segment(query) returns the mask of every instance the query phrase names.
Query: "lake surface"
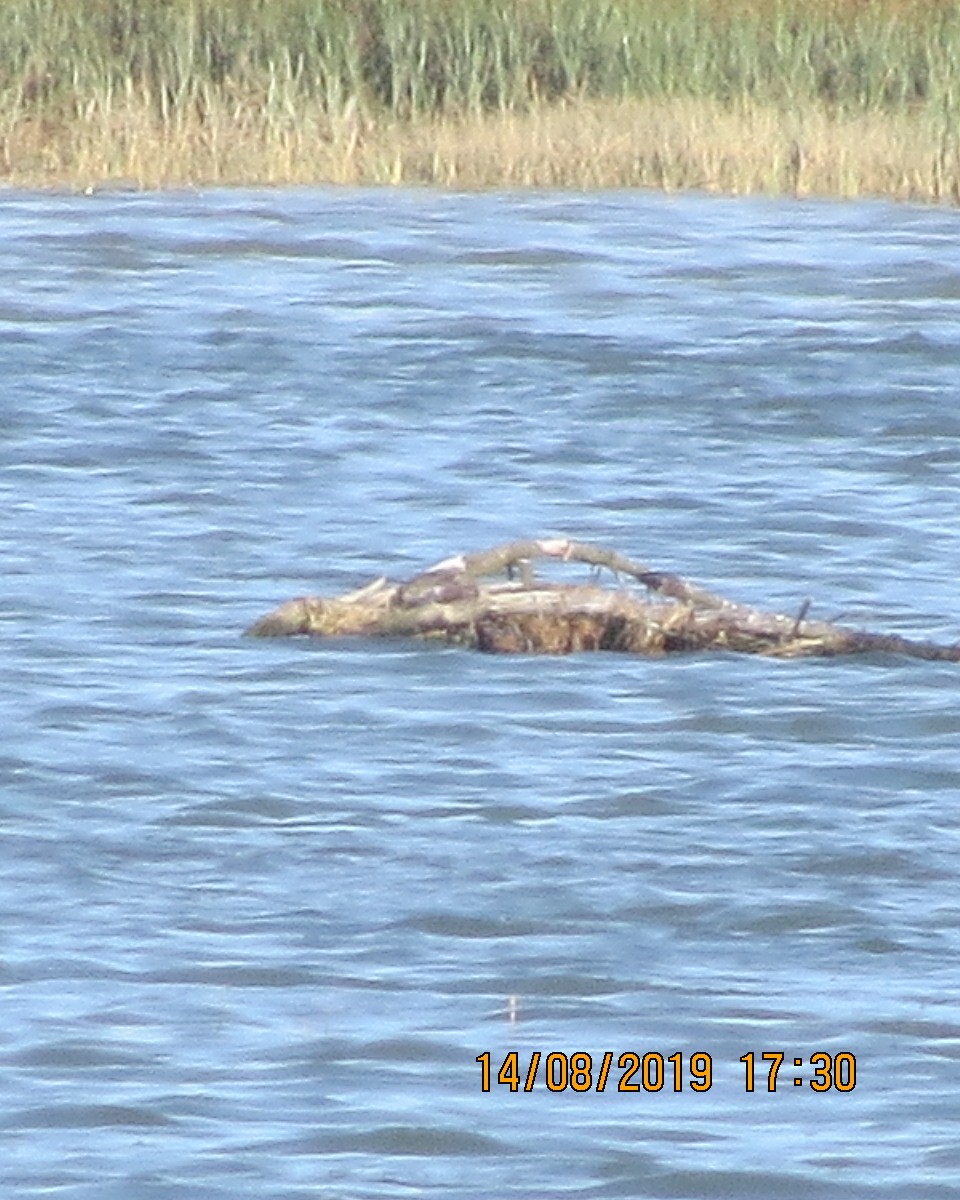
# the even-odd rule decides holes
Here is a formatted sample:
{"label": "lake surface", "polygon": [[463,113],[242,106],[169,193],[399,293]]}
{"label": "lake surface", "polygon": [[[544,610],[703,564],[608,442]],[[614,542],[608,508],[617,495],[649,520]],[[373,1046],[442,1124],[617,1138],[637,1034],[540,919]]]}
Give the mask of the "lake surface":
{"label": "lake surface", "polygon": [[[421,644],[242,639],[244,626],[291,595],[340,591],[508,539],[563,533],[602,544],[750,603],[819,616],[910,635],[960,640],[960,213],[921,208],[616,194],[459,195],[347,190],[70,196],[6,193],[0,200],[0,461],[4,686],[0,699],[0,1185],[5,1195],[78,1200],[569,1197],[938,1197],[960,1195],[960,667],[891,657],[789,663],[719,654],[653,661],[604,654],[552,659],[487,656]],[[663,1090],[618,1091],[627,1053],[664,1056]],[[815,1052],[857,1069],[853,1089],[811,1090]],[[594,1056],[588,1090],[547,1089],[547,1055],[558,1088],[575,1052]],[[710,1055],[712,1086],[694,1091],[694,1054]],[[762,1053],[785,1054],[774,1094]],[[519,1090],[495,1079],[516,1050]],[[492,1062],[491,1091],[481,1091],[482,1053]],[[746,1053],[755,1054],[755,1091],[746,1091]]]}

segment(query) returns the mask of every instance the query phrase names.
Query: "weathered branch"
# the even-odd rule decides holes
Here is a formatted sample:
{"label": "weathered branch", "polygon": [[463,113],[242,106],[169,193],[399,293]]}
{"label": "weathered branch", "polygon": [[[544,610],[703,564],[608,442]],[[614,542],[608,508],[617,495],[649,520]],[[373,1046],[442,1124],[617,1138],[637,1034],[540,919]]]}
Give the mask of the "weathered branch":
{"label": "weathered branch", "polygon": [[[807,620],[810,601],[805,601],[795,616],[766,612],[716,596],[677,576],[654,570],[606,548],[562,538],[510,542],[479,553],[451,557],[400,584],[381,577],[353,592],[335,598],[304,597],[290,601],[258,620],[247,632],[254,636],[340,636],[353,635],[433,638],[486,651],[562,654],[581,650],[611,650],[653,655],[682,651],[720,649],[781,657],[891,652],[922,658],[960,661],[960,648],[859,631],[827,622]],[[602,588],[598,582],[566,584],[536,579],[532,564],[543,560],[577,563],[613,573],[618,587]],[[645,593],[619,583],[623,576],[641,585]]]}

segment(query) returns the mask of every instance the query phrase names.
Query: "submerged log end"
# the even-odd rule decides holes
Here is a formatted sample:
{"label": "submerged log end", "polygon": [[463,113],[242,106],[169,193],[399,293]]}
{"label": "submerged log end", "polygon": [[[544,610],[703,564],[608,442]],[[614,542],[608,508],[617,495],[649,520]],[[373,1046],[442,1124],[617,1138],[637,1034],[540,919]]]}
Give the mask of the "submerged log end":
{"label": "submerged log end", "polygon": [[329,598],[306,596],[290,600],[257,620],[245,632],[245,636],[262,637],[286,637],[302,635],[334,637],[356,635],[374,635],[386,632],[383,615],[393,590],[383,586],[382,580],[345,597]]}
{"label": "submerged log end", "polygon": [[322,622],[324,604],[319,599],[312,597],[300,597],[287,602],[255,621],[245,632],[245,636],[260,637],[277,637],[303,635],[312,633],[315,626]]}

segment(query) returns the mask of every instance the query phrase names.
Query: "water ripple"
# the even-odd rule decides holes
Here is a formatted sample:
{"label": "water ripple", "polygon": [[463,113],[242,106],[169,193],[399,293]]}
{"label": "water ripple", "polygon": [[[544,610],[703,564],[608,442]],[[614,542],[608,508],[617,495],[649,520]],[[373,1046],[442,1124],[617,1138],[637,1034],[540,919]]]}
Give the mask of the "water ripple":
{"label": "water ripple", "polygon": [[[954,213],[929,209],[614,194],[485,196],[311,191],[7,197],[0,218],[0,351],[6,689],[0,699],[0,829],[8,847],[0,897],[7,1104],[0,1181],[17,1196],[266,1198],[539,1195],[932,1197],[957,1194],[958,980],[956,666],[876,656],[856,662],[780,663],[718,655],[671,661],[497,658],[414,644],[249,642],[238,632],[281,598],[408,574],[451,553],[518,536],[570,531],[754,603],[795,611],[811,596],[817,615],[944,640],[960,638],[956,593],[960,258]],[[479,1053],[487,1049],[496,1073],[507,1054],[647,1051],[714,1056],[710,1091],[480,1091]],[[816,1050],[857,1055],[856,1090],[821,1094],[792,1084]],[[745,1092],[743,1054],[781,1048],[787,1056],[779,1095]]]}

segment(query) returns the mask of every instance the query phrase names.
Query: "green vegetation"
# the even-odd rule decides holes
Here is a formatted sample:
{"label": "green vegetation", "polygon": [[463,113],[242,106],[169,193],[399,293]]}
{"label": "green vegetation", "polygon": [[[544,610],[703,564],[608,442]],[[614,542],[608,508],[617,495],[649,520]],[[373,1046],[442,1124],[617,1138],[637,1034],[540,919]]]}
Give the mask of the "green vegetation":
{"label": "green vegetation", "polygon": [[667,0],[139,0],[6,0],[0,8],[0,76],[4,98],[68,110],[85,96],[143,90],[165,118],[178,107],[207,102],[215,95],[245,102],[257,98],[278,111],[311,100],[334,113],[351,99],[366,108],[402,118],[524,109],[532,103],[576,96],[612,98],[694,97],[793,106],[818,102],[845,109],[882,110],[918,103],[954,107],[960,78],[960,4],[916,0]]}
{"label": "green vegetation", "polygon": [[[696,106],[701,125],[729,129],[731,115],[755,133],[760,113],[772,114],[781,126],[764,189],[799,188],[802,171],[817,157],[804,132],[812,124],[895,130],[911,122],[907,143],[922,143],[923,165],[902,164],[913,182],[898,188],[935,196],[954,195],[960,110],[960,2],[943,0],[138,0],[5,0],[0,7],[0,167],[10,179],[84,183],[120,178],[141,182],[313,179],[421,180],[473,184],[525,181],[472,171],[437,154],[436,141],[444,129],[476,137],[483,125],[517,141],[522,121],[535,138],[546,116],[583,106],[595,122],[603,104],[616,116],[607,141],[622,135],[625,114],[678,114],[686,122]],[[648,161],[654,149],[633,144],[611,184],[657,182],[626,161]],[[560,171],[556,181],[596,185],[588,146],[580,146],[582,173]],[[715,180],[693,178],[675,185],[716,186]],[[661,186],[670,171],[661,151]],[[743,154],[742,139],[729,152]]]}

